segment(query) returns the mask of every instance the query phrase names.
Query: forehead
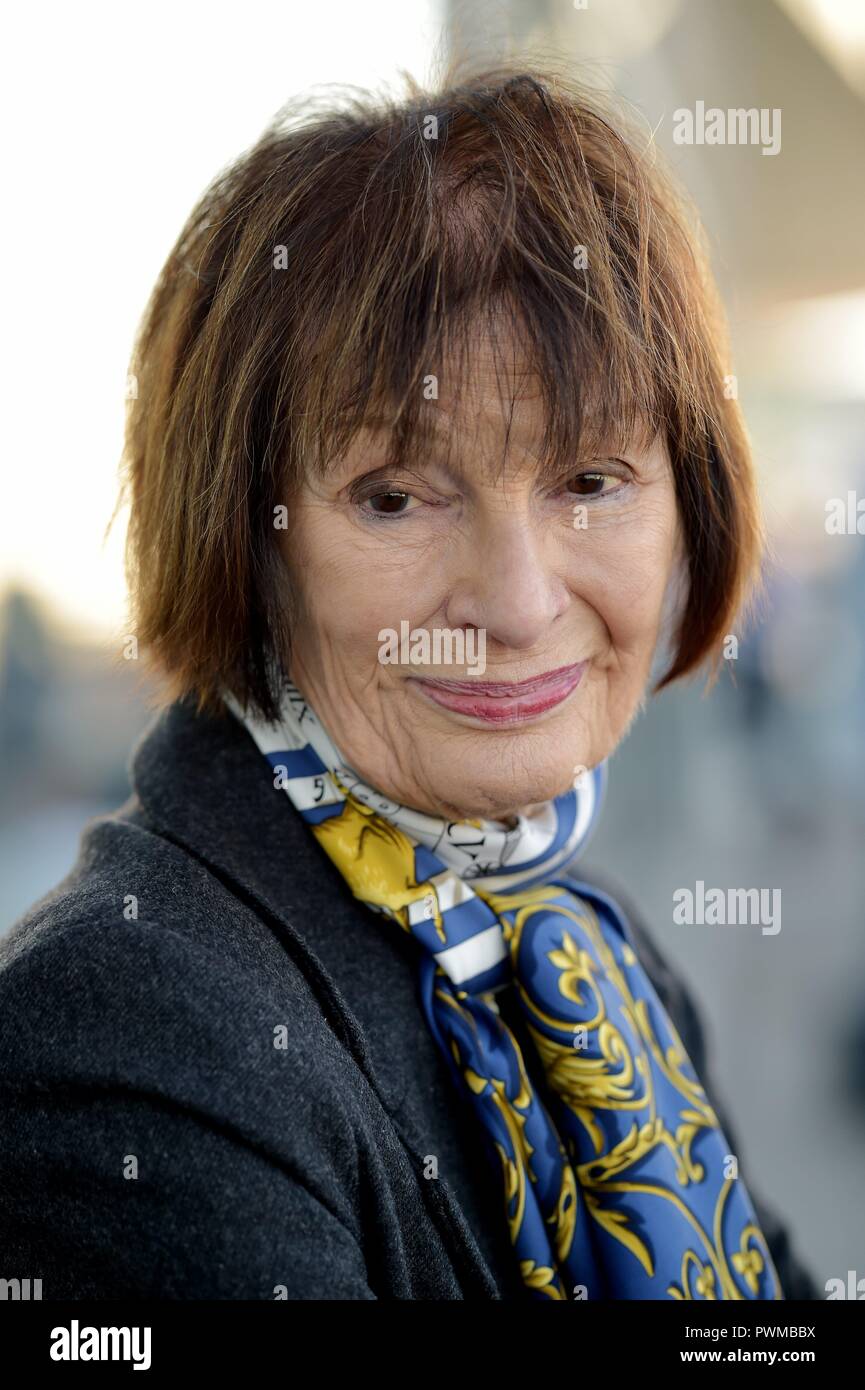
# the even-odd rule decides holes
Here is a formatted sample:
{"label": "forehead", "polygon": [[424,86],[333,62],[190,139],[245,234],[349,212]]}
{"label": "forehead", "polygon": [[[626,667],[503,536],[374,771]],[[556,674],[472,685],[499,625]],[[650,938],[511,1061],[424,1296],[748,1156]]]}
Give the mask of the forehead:
{"label": "forehead", "polygon": [[[603,401],[596,365],[588,360],[582,373],[577,362],[566,362],[560,380],[551,385],[542,378],[511,322],[493,316],[461,336],[453,352],[443,350],[420,379],[409,416],[383,403],[364,412],[344,449],[328,461],[326,471],[351,469],[364,463],[373,468],[431,461],[441,462],[458,471],[493,477],[529,466],[544,475],[560,474],[579,460],[625,451],[644,452],[654,441],[647,419],[638,413],[634,419],[611,420]],[[559,446],[556,413],[560,392],[579,415],[578,447]]]}

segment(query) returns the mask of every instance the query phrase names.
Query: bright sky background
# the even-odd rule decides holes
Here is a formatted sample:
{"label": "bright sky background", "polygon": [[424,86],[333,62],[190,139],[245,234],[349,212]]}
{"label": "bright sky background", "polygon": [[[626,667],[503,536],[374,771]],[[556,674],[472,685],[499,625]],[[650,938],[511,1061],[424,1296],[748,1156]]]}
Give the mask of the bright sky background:
{"label": "bright sky background", "polygon": [[74,625],[100,636],[122,624],[126,604],[122,567],[123,516],[103,546],[104,532],[116,501],[128,358],[136,325],[159,269],[195,200],[219,168],[254,141],[282,103],[315,83],[393,84],[400,67],[424,81],[442,50],[438,0],[346,0],[225,3],[221,0],[153,1],[145,6],[104,3],[19,5],[6,19],[0,102],[5,137],[2,372],[4,387],[4,499],[0,514],[0,587],[21,580]]}

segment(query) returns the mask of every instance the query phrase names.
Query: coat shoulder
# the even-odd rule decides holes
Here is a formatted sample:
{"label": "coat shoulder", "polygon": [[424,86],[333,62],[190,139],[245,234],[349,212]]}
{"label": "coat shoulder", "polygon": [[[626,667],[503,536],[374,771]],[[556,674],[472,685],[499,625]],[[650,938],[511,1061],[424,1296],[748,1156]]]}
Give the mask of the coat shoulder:
{"label": "coat shoulder", "polygon": [[229,1070],[254,1071],[254,1053],[266,1058],[275,1048],[306,1064],[286,1068],[290,1088],[302,1085],[320,1052],[328,1053],[337,1042],[302,966],[264,921],[184,849],[118,812],[90,822],[82,833],[77,861],[64,880],[29,909],[0,941],[0,1026],[6,1085],[25,1078],[41,1084],[94,1077],[131,1084],[186,1087]]}

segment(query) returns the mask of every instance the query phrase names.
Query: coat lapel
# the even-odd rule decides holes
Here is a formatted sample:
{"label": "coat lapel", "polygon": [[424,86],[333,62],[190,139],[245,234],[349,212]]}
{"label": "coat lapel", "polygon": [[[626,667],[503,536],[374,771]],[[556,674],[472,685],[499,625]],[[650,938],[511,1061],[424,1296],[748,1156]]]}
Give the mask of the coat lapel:
{"label": "coat lapel", "polygon": [[[285,792],[274,787],[269,765],[242,724],[227,709],[223,715],[198,715],[190,698],[174,702],[155,716],[132,752],[129,771],[135,793],[155,829],[201,861],[233,893],[269,925],[308,980],[333,1031],[353,1057],[398,1130],[420,1175],[428,1149],[413,1122],[411,1096],[418,1086],[418,1075],[437,1075],[443,1065],[416,998],[416,946],[408,936],[358,903],[292,806]],[[447,1183],[422,1183],[453,1260],[482,1297],[497,1298],[499,1289]]]}

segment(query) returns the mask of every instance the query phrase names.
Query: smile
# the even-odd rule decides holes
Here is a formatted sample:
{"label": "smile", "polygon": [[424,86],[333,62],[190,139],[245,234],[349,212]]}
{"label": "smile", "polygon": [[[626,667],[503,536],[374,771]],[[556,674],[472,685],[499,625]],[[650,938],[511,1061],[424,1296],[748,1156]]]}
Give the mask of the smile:
{"label": "smile", "polygon": [[409,684],[416,687],[420,693],[438,705],[458,714],[487,725],[504,726],[527,722],[562,704],[578,686],[589,662],[582,662],[553,670],[521,682],[495,682],[474,680],[458,681],[427,679],[410,677]]}

